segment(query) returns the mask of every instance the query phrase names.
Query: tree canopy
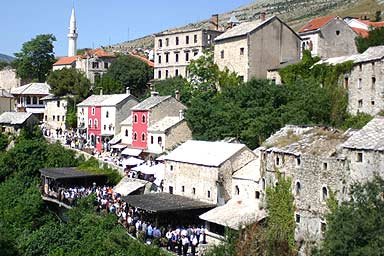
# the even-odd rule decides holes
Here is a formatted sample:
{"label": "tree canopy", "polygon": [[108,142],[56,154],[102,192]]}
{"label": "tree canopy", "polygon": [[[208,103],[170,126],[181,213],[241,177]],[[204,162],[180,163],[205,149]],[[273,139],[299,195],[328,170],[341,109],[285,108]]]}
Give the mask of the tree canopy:
{"label": "tree canopy", "polygon": [[19,53],[15,53],[16,58],[15,62],[17,75],[22,79],[30,81],[45,82],[47,76],[49,72],[52,68],[53,63],[55,63],[55,59],[53,49],[54,48],[53,43],[56,39],[54,35],[50,34],[37,35],[37,36],[31,40],[23,44],[21,51]]}
{"label": "tree canopy", "polygon": [[384,45],[384,27],[380,27],[378,28],[370,29],[368,33],[368,37],[365,38],[361,37],[357,37],[355,40],[357,48],[359,53],[361,53],[368,49],[370,47],[375,46]]}

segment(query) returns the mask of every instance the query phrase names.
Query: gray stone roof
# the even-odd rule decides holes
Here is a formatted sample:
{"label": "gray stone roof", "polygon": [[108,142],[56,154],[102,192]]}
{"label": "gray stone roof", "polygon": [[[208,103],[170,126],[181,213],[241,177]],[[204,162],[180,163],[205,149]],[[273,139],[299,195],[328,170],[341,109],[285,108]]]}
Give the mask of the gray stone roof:
{"label": "gray stone roof", "polygon": [[380,151],[384,151],[384,117],[380,116],[377,116],[366,125],[360,130],[354,133],[347,141],[342,144],[342,147],[346,148],[355,149],[371,150]]}
{"label": "gray stone roof", "polygon": [[150,97],[146,99],[132,108],[131,110],[149,110],[154,107],[166,100],[167,100],[173,96],[150,96]]}
{"label": "gray stone roof", "polygon": [[277,16],[273,16],[269,18],[262,22],[261,20],[257,20],[249,22],[245,22],[238,25],[228,30],[222,34],[220,36],[216,37],[214,41],[218,41],[230,38],[236,37],[243,36],[249,33],[250,33],[263,25],[267,23],[271,20]]}
{"label": "gray stone roof", "polygon": [[333,156],[339,148],[341,143],[345,142],[353,133],[352,131],[342,132],[336,129],[326,127],[314,126],[301,126],[287,125],[268,138],[262,145],[267,152],[272,152],[290,154],[298,156],[307,154],[312,155],[327,157]]}
{"label": "gray stone roof", "polygon": [[185,118],[180,119],[180,117],[176,116],[177,117],[171,116],[167,116],[162,119],[149,127],[148,130],[149,131],[160,131],[164,132],[175,125],[185,120],[183,119]]}
{"label": "gray stone roof", "polygon": [[0,115],[0,124],[16,125],[20,125],[24,123],[31,115],[32,117],[32,113],[22,112],[5,112]]}
{"label": "gray stone roof", "polygon": [[4,89],[0,89],[0,97],[9,98],[14,98],[14,96]]}
{"label": "gray stone roof", "polygon": [[49,85],[45,83],[31,83],[26,85],[14,88],[11,89],[11,94],[16,95],[48,95],[50,90],[50,85]]}
{"label": "gray stone roof", "polygon": [[92,95],[77,105],[78,106],[114,106],[118,104],[124,100],[130,97],[134,100],[137,100],[133,95],[129,94],[114,94],[110,95]]}

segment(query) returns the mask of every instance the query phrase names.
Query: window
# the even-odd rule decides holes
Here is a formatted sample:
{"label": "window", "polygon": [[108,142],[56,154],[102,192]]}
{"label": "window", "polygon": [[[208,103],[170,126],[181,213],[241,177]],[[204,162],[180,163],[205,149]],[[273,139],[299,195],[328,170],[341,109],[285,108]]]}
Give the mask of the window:
{"label": "window", "polygon": [[138,121],[138,117],[136,113],[134,116],[134,123],[137,123]]}
{"label": "window", "polygon": [[296,223],[300,223],[301,217],[299,214],[295,214],[295,221]]}
{"label": "window", "polygon": [[277,155],[275,159],[275,163],[278,167],[280,164],[280,157],[278,156]]}
{"label": "window", "polygon": [[336,30],[336,35],[339,36],[340,35],[340,31],[338,30]]}
{"label": "window", "polygon": [[196,193],[196,188],[192,188],[192,194],[195,195]]}
{"label": "window", "polygon": [[165,62],[168,63],[169,61],[169,53],[165,53]]}
{"label": "window", "polygon": [[165,45],[168,46],[169,46],[169,38],[166,38],[165,41]]}
{"label": "window", "polygon": [[173,165],[170,165],[170,171],[173,171],[174,169]]}
{"label": "window", "polygon": [[31,97],[27,96],[26,99],[26,103],[27,105],[31,104]]}
{"label": "window", "polygon": [[194,51],[193,54],[195,56],[197,56],[199,52],[198,51]]}
{"label": "window", "polygon": [[328,168],[328,164],[326,163],[327,162],[323,163],[322,167],[323,165],[323,170],[327,170]]}
{"label": "window", "polygon": [[362,88],[362,79],[360,78],[359,77],[358,82],[357,88],[360,89]]}
{"label": "window", "polygon": [[47,115],[44,116],[45,121],[47,121]]}
{"label": "window", "polygon": [[298,181],[296,182],[295,191],[296,195],[299,196],[301,191],[301,185],[300,181]]}
{"label": "window", "polygon": [[158,62],[160,65],[162,61],[161,56],[162,55],[158,55]]}
{"label": "window", "polygon": [[266,187],[266,183],[265,178],[262,178],[262,190],[265,191]]}
{"label": "window", "polygon": [[374,78],[373,76],[371,79],[371,84],[372,88],[375,88],[376,80],[375,76]]}
{"label": "window", "polygon": [[62,119],[62,121],[65,121],[65,116],[63,114]]}
{"label": "window", "polygon": [[362,64],[359,64],[359,71],[362,71]]}
{"label": "window", "polygon": [[162,143],[162,137],[160,135],[158,138],[158,144],[161,145]]}
{"label": "window", "polygon": [[222,60],[224,57],[224,51],[223,49],[220,53]]}
{"label": "window", "polygon": [[349,78],[347,77],[345,77],[344,80],[344,88],[347,89],[348,89],[349,82]]}
{"label": "window", "polygon": [[375,101],[373,99],[371,102],[372,107],[373,106],[375,105]]}
{"label": "window", "polygon": [[238,186],[236,184],[235,189],[235,194],[238,195],[240,194],[240,191]]}
{"label": "window", "polygon": [[106,112],[106,118],[110,117],[109,116],[109,112],[107,110]]}
{"label": "window", "polygon": [[159,70],[158,73],[158,78],[161,79],[161,70]]}
{"label": "window", "polygon": [[103,125],[103,129],[106,130],[106,125]]}
{"label": "window", "polygon": [[141,138],[142,141],[145,141],[146,136],[145,133],[142,133]]}
{"label": "window", "polygon": [[162,46],[162,39],[159,39],[158,42],[158,47],[161,48]]}
{"label": "window", "polygon": [[155,143],[154,142],[154,138],[155,137],[151,136],[151,144]]}
{"label": "window", "polygon": [[179,61],[179,54],[177,53],[175,53],[175,62],[178,63]]}
{"label": "window", "polygon": [[186,36],[185,39],[186,44],[189,44],[189,36]]}
{"label": "window", "polygon": [[209,199],[211,197],[211,193],[208,189],[207,196]]}
{"label": "window", "polygon": [[135,140],[133,141],[137,141],[137,133],[135,131],[134,135],[133,139]]}
{"label": "window", "polygon": [[53,121],[55,121],[55,115],[53,115]]}
{"label": "window", "polygon": [[59,109],[60,105],[60,101],[57,101],[57,106]]}
{"label": "window", "polygon": [[299,166],[301,165],[301,159],[302,158],[298,157],[296,159],[296,165]]}
{"label": "window", "polygon": [[145,124],[146,122],[146,117],[144,113],[142,116],[142,123]]}
{"label": "window", "polygon": [[196,35],[194,35],[194,43],[197,43],[198,41],[198,36]]}
{"label": "window", "polygon": [[98,122],[96,118],[94,121],[94,128],[98,128]]}
{"label": "window", "polygon": [[176,45],[179,45],[179,37],[177,37],[175,38],[176,42]]}
{"label": "window", "polygon": [[108,69],[109,65],[109,63],[105,62],[104,63],[104,69]]}
{"label": "window", "polygon": [[57,115],[57,121],[60,121],[60,117],[61,116]]}
{"label": "window", "polygon": [[181,192],[185,192],[185,187],[183,185],[181,188]]}
{"label": "window", "polygon": [[128,137],[129,135],[128,129],[126,129],[125,132],[125,136]]}
{"label": "window", "polygon": [[88,123],[90,129],[91,127],[92,129],[92,119],[89,119],[89,125]]}
{"label": "window", "polygon": [[185,61],[189,61],[189,52],[185,52]]}
{"label": "window", "polygon": [[93,106],[92,111],[92,115],[95,115],[95,108]]}
{"label": "window", "polygon": [[37,105],[38,102],[37,97],[33,97],[33,104],[36,105]]}
{"label": "window", "polygon": [[98,69],[99,67],[99,62],[92,62],[92,68],[94,69]]}
{"label": "window", "polygon": [[207,43],[210,44],[211,44],[212,37],[209,33],[207,36]]}
{"label": "window", "polygon": [[240,48],[240,55],[244,55],[244,48],[242,48],[244,47]]}
{"label": "window", "polygon": [[358,101],[358,108],[362,108],[363,104],[363,100],[361,99],[359,100]]}
{"label": "window", "polygon": [[327,228],[327,227],[326,223],[323,221],[321,221],[320,225],[320,229],[323,234],[326,230]]}
{"label": "window", "polygon": [[169,74],[169,71],[167,70],[165,70],[165,78],[168,78]]}
{"label": "window", "polygon": [[173,194],[173,187],[171,186],[169,186],[169,194]]}
{"label": "window", "polygon": [[328,198],[328,190],[326,186],[323,186],[322,189],[322,201],[326,201]]}
{"label": "window", "polygon": [[362,152],[358,152],[357,155],[356,162],[363,162],[363,153]]}
{"label": "window", "polygon": [[177,68],[175,71],[175,76],[179,76],[179,70]]}
{"label": "window", "polygon": [[255,191],[255,198],[258,199],[260,198],[260,192],[259,191]]}

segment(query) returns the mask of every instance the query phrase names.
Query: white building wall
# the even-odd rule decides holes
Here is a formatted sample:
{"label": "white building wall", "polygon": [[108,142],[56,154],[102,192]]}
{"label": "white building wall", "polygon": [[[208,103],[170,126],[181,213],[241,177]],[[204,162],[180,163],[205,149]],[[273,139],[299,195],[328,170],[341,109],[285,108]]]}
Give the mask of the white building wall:
{"label": "white building wall", "polygon": [[115,135],[115,131],[116,123],[115,124],[116,116],[116,107],[101,107],[101,134],[105,136],[111,136]]}

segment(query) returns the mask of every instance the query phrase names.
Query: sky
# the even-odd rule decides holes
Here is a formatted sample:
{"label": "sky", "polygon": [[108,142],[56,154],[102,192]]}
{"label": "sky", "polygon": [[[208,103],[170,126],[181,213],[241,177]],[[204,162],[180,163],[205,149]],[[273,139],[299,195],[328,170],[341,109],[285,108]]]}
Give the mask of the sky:
{"label": "sky", "polygon": [[54,44],[55,56],[65,56],[67,52],[67,36],[72,6],[75,6],[77,26],[79,36],[77,42],[78,48],[93,48],[118,43],[137,38],[204,19],[209,19],[212,14],[230,11],[256,0],[126,0],[112,0],[106,1],[92,0],[0,0],[0,19],[3,23],[0,27],[0,53],[10,55],[20,51],[23,43],[28,41],[40,34],[54,34],[57,40]]}

